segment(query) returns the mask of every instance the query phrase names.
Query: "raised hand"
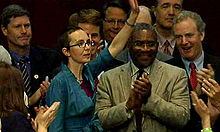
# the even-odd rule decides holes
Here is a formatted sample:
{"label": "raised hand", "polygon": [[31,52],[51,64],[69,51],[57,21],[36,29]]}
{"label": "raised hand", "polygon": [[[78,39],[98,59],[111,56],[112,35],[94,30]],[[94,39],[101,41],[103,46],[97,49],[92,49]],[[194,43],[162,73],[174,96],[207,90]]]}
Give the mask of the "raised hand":
{"label": "raised hand", "polygon": [[141,107],[142,103],[141,98],[140,99],[141,95],[140,97],[135,91],[134,88],[132,88],[130,94],[130,95],[127,102],[126,101],[126,106],[128,109],[129,110],[135,109],[139,107]]}
{"label": "raised hand", "polygon": [[129,0],[130,8],[131,6],[131,11],[129,19],[127,21],[130,25],[134,25],[134,24],[136,20],[140,10],[139,11],[138,1],[136,0]]}
{"label": "raised hand", "polygon": [[141,78],[137,80],[135,80],[133,85],[132,86],[131,92],[128,100],[126,104],[127,108],[130,109],[134,109],[140,107],[141,107],[142,104],[147,102],[148,97],[151,95],[151,89],[152,85],[149,80],[149,78],[148,78],[146,73],[144,73],[144,77]]}
{"label": "raised hand", "polygon": [[209,97],[207,105],[210,112],[210,118],[211,124],[215,124],[213,123],[218,119],[220,112],[211,102],[211,100]]}
{"label": "raised hand", "polygon": [[141,99],[142,103],[146,103],[146,102],[148,98],[151,94],[151,89],[152,85],[149,79],[150,78],[148,78],[146,73],[144,73],[144,76],[140,78],[139,79],[134,81],[134,85],[133,85],[135,93],[141,96]]}
{"label": "raised hand", "polygon": [[40,89],[41,97],[44,98],[46,97],[46,93],[50,85],[50,82],[46,81],[43,81],[40,85]]}
{"label": "raised hand", "polygon": [[210,120],[210,111],[208,107],[203,101],[203,100],[198,98],[197,94],[195,92],[191,91],[191,95],[190,93],[192,99],[192,103],[196,112],[197,112],[200,117],[202,121],[202,124],[203,128],[210,128],[211,125]]}
{"label": "raised hand", "polygon": [[40,110],[36,117],[35,122],[35,126],[37,126],[37,130],[39,131],[47,129],[50,124],[52,123],[55,118],[58,111],[59,105],[60,107],[60,102],[54,102],[49,108],[41,107],[40,106]]}
{"label": "raised hand", "polygon": [[132,11],[133,9],[135,12],[139,12],[138,1],[136,0],[129,0],[129,3]]}
{"label": "raised hand", "polygon": [[209,80],[204,79],[202,85],[202,90],[210,99],[210,101],[212,104],[213,105],[220,111],[220,86],[216,81],[212,79],[207,79]]}
{"label": "raised hand", "polygon": [[104,45],[100,44],[104,41],[102,40],[101,39],[98,43],[98,46],[96,50],[96,56],[99,54],[104,47]]}
{"label": "raised hand", "polygon": [[199,71],[197,73],[197,79],[200,84],[204,83],[202,82],[205,78],[206,80],[210,78],[213,79],[214,79],[214,71],[210,63],[209,65],[208,63],[207,68],[203,68]]}

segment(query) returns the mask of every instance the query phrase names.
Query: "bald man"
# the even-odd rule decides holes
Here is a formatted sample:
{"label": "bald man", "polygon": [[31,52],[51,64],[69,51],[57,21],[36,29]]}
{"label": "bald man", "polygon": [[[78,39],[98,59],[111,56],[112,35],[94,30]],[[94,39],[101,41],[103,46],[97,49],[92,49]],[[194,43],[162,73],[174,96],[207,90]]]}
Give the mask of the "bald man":
{"label": "bald man", "polygon": [[[148,24],[153,25],[152,21],[152,17],[150,12],[152,11],[147,7],[145,6],[139,6],[140,12],[137,18],[136,23],[144,23]],[[161,61],[167,61],[173,58],[172,56],[166,54],[161,51],[158,51],[157,54],[156,59],[157,59]]]}
{"label": "bald man", "polygon": [[136,21],[136,23],[145,23],[153,25],[152,24],[152,20],[150,12],[150,9],[148,7],[144,6],[139,6],[140,12]]}

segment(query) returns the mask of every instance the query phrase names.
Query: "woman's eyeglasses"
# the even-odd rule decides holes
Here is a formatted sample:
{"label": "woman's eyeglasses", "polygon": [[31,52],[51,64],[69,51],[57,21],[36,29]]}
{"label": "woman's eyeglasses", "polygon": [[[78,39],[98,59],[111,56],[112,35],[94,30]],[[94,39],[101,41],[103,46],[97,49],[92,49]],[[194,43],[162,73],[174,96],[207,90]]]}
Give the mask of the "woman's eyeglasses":
{"label": "woman's eyeglasses", "polygon": [[94,42],[89,40],[85,41],[82,40],[80,41],[75,44],[70,44],[69,47],[79,46],[80,48],[84,48],[87,46],[85,45],[92,46],[96,44]]}

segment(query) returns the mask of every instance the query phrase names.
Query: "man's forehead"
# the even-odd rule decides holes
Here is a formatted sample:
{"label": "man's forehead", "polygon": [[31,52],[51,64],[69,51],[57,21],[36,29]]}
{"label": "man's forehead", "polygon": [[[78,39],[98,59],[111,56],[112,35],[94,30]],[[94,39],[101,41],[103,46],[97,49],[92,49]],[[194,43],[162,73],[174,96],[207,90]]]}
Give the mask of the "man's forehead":
{"label": "man's forehead", "polygon": [[118,7],[108,7],[105,13],[106,16],[111,15],[115,15],[119,16],[124,15],[128,15],[126,13],[122,8]]}
{"label": "man's forehead", "polygon": [[133,36],[133,40],[144,39],[149,39],[147,38],[154,39],[156,40],[156,38],[157,40],[156,35],[153,31],[145,29],[139,29],[141,30],[134,31]]}
{"label": "man's forehead", "polygon": [[182,5],[182,0],[157,0],[158,2],[158,4],[170,3],[174,4],[178,4]]}
{"label": "man's forehead", "polygon": [[28,16],[24,15],[25,16],[18,16],[14,17],[14,16],[10,18],[10,23],[11,21],[16,22],[25,21],[26,22],[30,22],[30,20]]}
{"label": "man's forehead", "polygon": [[96,26],[96,25],[89,23],[79,23],[78,26],[80,27],[86,32],[90,34],[95,33],[99,33],[100,30],[100,26]]}

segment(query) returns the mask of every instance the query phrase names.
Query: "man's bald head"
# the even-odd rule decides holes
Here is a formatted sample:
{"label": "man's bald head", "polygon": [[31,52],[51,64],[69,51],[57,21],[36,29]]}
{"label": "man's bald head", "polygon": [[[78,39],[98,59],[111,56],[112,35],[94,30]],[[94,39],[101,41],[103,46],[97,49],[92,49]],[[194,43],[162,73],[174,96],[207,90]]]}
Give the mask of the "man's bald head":
{"label": "man's bald head", "polygon": [[150,9],[148,7],[144,6],[139,6],[140,12],[137,18],[136,23],[143,23],[150,24],[151,26],[152,22],[151,15],[150,13]]}

